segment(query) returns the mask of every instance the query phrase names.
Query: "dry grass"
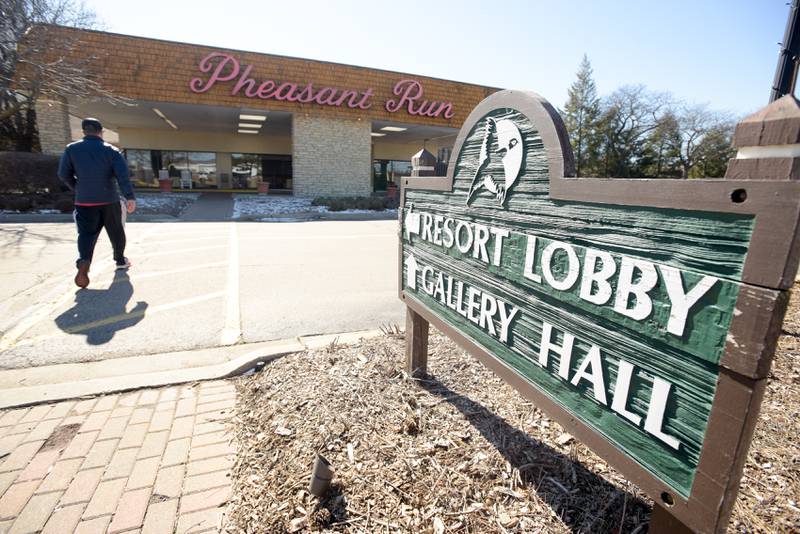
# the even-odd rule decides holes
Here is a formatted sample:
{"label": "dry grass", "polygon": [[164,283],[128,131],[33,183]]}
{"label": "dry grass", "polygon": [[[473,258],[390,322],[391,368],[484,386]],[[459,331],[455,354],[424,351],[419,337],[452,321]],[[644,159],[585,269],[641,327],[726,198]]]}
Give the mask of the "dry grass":
{"label": "dry grass", "polygon": [[743,475],[737,502],[735,506],[730,530],[738,532],[800,532],[800,449],[797,444],[800,439],[800,286],[796,283],[784,324],[784,335],[780,338],[755,434]]}
{"label": "dry grass", "polygon": [[[241,451],[235,467],[235,501],[230,510],[229,532],[251,533],[314,532],[468,532],[472,533],[539,532],[647,532],[651,503],[639,490],[507,385],[441,335],[431,335],[429,380],[411,381],[403,374],[404,340],[392,329],[383,337],[344,347],[334,344],[324,349],[288,356],[267,366],[262,373],[238,381],[240,399],[235,428]],[[785,324],[786,333],[781,342],[730,528],[734,532],[800,532],[798,465],[800,350],[800,308],[795,298]],[[333,464],[336,472],[332,492],[322,502],[306,493],[314,458],[318,450]]]}

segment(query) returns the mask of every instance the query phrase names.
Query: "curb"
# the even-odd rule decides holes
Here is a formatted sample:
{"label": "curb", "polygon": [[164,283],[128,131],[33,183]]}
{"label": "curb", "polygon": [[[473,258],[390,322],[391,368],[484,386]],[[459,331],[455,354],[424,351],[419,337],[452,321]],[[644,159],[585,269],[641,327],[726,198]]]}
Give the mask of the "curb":
{"label": "curb", "polygon": [[[186,221],[179,217],[163,214],[132,215],[128,216],[128,222],[255,222],[274,223],[324,221],[360,221],[397,220],[397,212],[387,213],[382,212],[368,213],[306,212],[296,213],[252,215],[237,218],[211,219],[201,219]],[[23,214],[0,214],[0,223],[54,223],[73,222],[72,214]]]}
{"label": "curb", "polygon": [[396,210],[388,213],[383,212],[365,213],[351,214],[332,212],[327,212],[321,215],[323,220],[351,220],[355,221],[368,220],[397,220],[398,214]]}
{"label": "curb", "polygon": [[73,222],[72,213],[62,214],[33,214],[27,213],[11,214],[5,213],[0,215],[0,223],[40,223],[63,222]]}
{"label": "curb", "polygon": [[[73,222],[73,216],[71,213],[65,214],[37,214],[21,213],[19,214],[0,214],[0,223],[50,223]],[[132,222],[177,222],[180,220],[173,216],[165,214],[134,214],[128,216],[127,221]]]}
{"label": "curb", "polygon": [[[334,344],[346,345],[382,335],[380,329],[332,334],[301,336],[289,339],[178,352],[110,359],[93,362],[64,364],[0,371],[0,409],[14,408],[138,389],[233,377],[253,368],[262,366],[280,357],[307,350],[321,348]],[[188,367],[185,363],[206,359],[206,364]],[[65,381],[53,381],[59,377],[66,377]],[[19,387],[12,386],[25,383],[30,385]],[[242,352],[231,357],[230,352]],[[134,369],[150,366],[139,371]]]}

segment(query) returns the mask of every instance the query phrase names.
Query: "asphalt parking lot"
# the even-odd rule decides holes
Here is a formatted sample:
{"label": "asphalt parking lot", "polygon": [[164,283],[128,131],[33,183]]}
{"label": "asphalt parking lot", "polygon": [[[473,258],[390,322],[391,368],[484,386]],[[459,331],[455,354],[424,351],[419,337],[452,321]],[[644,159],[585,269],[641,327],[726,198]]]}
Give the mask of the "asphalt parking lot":
{"label": "asphalt parking lot", "polygon": [[1,224],[0,234],[0,370],[172,352],[321,334],[373,329],[402,322],[404,310],[397,296],[397,221],[320,221],[289,223],[213,222],[130,223],[127,228],[128,246],[126,253],[134,265],[129,271],[114,271],[107,236],[100,237],[90,274],[91,284],[81,291],[74,285],[75,231],[73,223]]}

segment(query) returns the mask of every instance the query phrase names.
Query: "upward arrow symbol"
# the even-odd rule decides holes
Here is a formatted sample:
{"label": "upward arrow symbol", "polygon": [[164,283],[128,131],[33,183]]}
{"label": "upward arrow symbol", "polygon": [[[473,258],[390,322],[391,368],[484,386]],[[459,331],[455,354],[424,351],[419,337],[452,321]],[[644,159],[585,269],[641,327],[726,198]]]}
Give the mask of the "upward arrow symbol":
{"label": "upward arrow symbol", "polygon": [[412,252],[405,260],[405,264],[407,268],[406,286],[416,291],[416,285],[417,273],[419,265],[415,257]]}

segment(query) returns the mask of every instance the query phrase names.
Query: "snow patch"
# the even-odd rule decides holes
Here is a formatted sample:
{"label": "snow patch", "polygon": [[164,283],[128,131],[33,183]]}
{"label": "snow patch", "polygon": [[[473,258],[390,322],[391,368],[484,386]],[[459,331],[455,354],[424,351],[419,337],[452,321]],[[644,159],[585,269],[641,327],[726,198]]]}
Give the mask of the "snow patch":
{"label": "snow patch", "polygon": [[145,193],[137,192],[136,198],[137,212],[148,213],[167,213],[177,215],[194,202],[200,195],[199,193]]}
{"label": "snow patch", "polygon": [[355,209],[339,211],[331,211],[325,206],[313,206],[311,198],[291,196],[261,196],[242,194],[235,194],[234,199],[234,207],[232,219],[238,219],[246,217],[251,217],[263,222],[271,222],[275,220],[269,216],[289,214],[309,214],[309,215],[330,213],[337,214],[374,214],[379,213],[397,215],[397,209],[379,211],[373,210]]}
{"label": "snow patch", "polygon": [[245,217],[252,217],[267,216],[279,214],[312,213],[323,213],[324,208],[317,206],[312,206],[312,198],[289,196],[261,196],[241,194],[234,194],[234,206],[232,219],[239,219]]}

